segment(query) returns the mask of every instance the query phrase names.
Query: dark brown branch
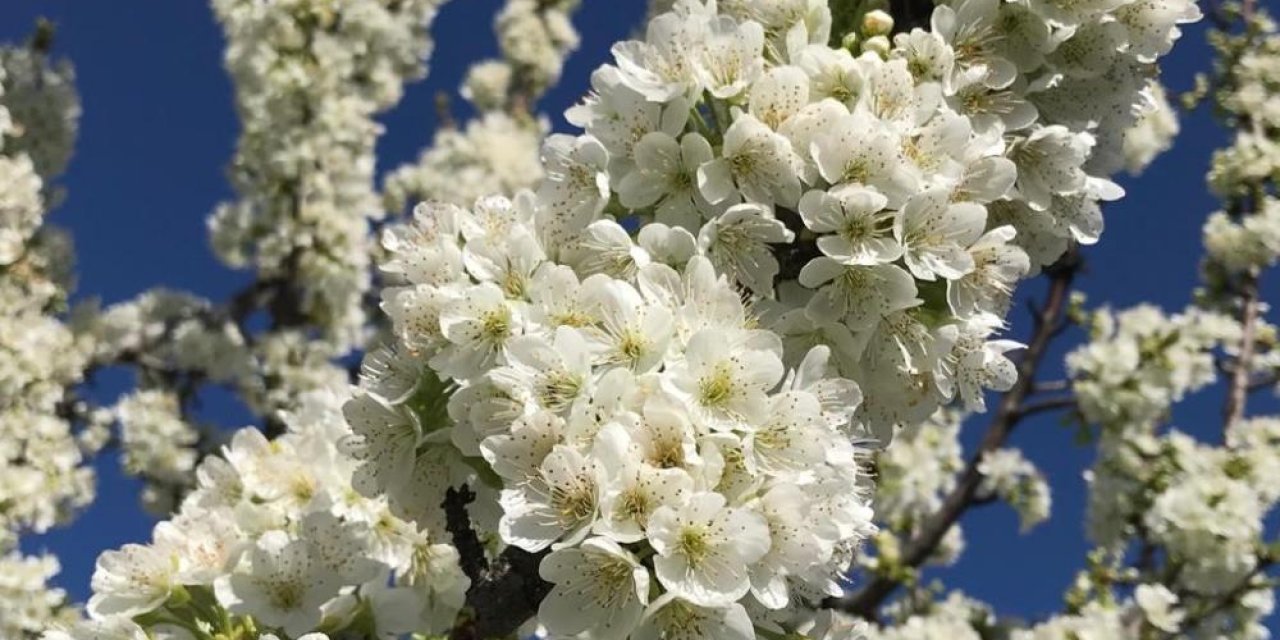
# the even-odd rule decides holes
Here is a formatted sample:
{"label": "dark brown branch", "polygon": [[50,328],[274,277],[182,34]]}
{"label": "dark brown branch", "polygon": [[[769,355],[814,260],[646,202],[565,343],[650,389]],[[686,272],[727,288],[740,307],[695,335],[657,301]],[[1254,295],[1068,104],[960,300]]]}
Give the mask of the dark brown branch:
{"label": "dark brown branch", "polygon": [[484,547],[473,528],[466,506],[477,496],[465,486],[448,489],[442,506],[446,515],[446,527],[459,554],[461,568],[471,581],[466,597],[466,611],[449,635],[450,640],[481,640],[508,636],[535,614],[540,603],[552,586],[540,579],[538,569],[545,552],[531,553],[513,546],[509,547],[492,562],[488,561]]}
{"label": "dark brown branch", "polygon": [[1068,409],[1076,407],[1077,401],[1073,394],[1064,396],[1052,397],[1025,403],[1019,410],[1017,417],[1022,418],[1028,417],[1036,414],[1063,409]]}
{"label": "dark brown branch", "polygon": [[460,566],[466,576],[474,583],[482,581],[488,565],[484,548],[473,527],[466,507],[477,497],[466,485],[456,488],[449,488],[442,506],[446,516],[446,528],[460,556]]}
{"label": "dark brown branch", "polygon": [[248,318],[256,311],[269,305],[277,290],[283,283],[274,279],[257,280],[231,297],[225,305],[220,308],[214,317],[219,317],[236,323],[242,333],[247,334],[244,325]]}
{"label": "dark brown branch", "polygon": [[492,563],[480,580],[475,580],[467,591],[466,605],[471,616],[454,628],[449,635],[450,640],[484,640],[507,637],[514,632],[526,621],[535,615],[539,604],[552,587],[538,576],[538,567],[546,552],[532,553],[510,546]]}
{"label": "dark brown branch", "polygon": [[[1019,377],[1013,388],[1005,393],[978,449],[969,460],[957,484],[938,511],[931,515],[915,537],[903,544],[901,563],[908,567],[919,567],[933,554],[949,530],[977,500],[982,477],[978,468],[985,455],[1001,448],[1018,422],[1026,415],[1023,402],[1033,389],[1035,375],[1052,338],[1060,329],[1064,321],[1062,317],[1074,278],[1080,266],[1077,249],[1073,247],[1054,265],[1045,271],[1050,283],[1046,300],[1034,316],[1035,332],[1018,366]],[[863,589],[828,604],[833,607],[867,619],[873,619],[879,607],[902,584],[899,579],[882,575],[876,577]]]}

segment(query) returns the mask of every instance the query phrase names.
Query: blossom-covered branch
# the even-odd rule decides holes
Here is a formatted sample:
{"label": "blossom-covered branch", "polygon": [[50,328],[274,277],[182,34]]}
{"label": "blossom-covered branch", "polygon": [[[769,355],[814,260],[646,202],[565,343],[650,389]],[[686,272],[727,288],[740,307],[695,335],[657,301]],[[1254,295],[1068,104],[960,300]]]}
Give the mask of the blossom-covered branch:
{"label": "blossom-covered branch", "polygon": [[93,342],[63,313],[72,289],[70,240],[65,232],[48,224],[46,218],[63,196],[55,181],[67,165],[79,122],[80,105],[70,64],[52,58],[53,30],[49,23],[40,23],[28,44],[0,48],[0,355],[0,490],[0,618],[0,636],[18,638],[36,635],[53,624],[73,622],[75,614],[64,591],[49,584],[60,568],[57,557],[46,552],[28,555],[18,547],[21,535],[44,532],[73,518],[94,499],[96,483],[88,458],[102,446],[102,434],[75,420],[69,409],[76,399],[68,390],[82,380],[93,350]]}
{"label": "blossom-covered branch", "polygon": [[[503,58],[474,66],[462,92],[481,114],[462,128],[442,130],[416,164],[391,173],[380,197],[372,184],[376,115],[396,102],[405,80],[422,75],[436,1],[215,0],[244,127],[231,172],[237,195],[210,219],[215,246],[229,264],[253,268],[257,283],[224,305],[180,293],[152,292],[91,317],[97,362],[133,361],[144,382],[94,422],[118,424],[130,466],[187,483],[151,539],[101,556],[85,621],[49,632],[50,639],[448,636],[461,639],[538,633],[552,637],[725,639],[896,637],[822,606],[838,598],[869,619],[917,566],[958,551],[959,517],[973,505],[1008,501],[1028,526],[1047,517],[1050,499],[1044,476],[1007,439],[1025,416],[1073,403],[1088,422],[1133,426],[1109,405],[1112,358],[1076,356],[1071,395],[1034,396],[1036,371],[1063,322],[1080,245],[1096,243],[1103,228],[1101,202],[1123,196],[1111,174],[1148,163],[1173,132],[1154,66],[1199,11],[1185,0],[903,2],[836,15],[824,0],[678,0],[665,5],[590,78],[591,92],[565,116],[581,133],[551,135],[532,112],[577,43],[570,0],[509,0],[495,22]],[[245,428],[197,465],[185,398],[205,382],[230,385],[261,417],[278,416],[271,434]],[[1119,520],[1150,544],[1190,558],[1198,540],[1180,537],[1182,499],[1161,497]],[[901,600],[902,619],[931,620],[975,634],[995,617],[959,594],[937,603],[917,589]],[[1040,271],[1051,284],[1028,346],[1002,338],[1015,287]],[[1145,583],[1125,610],[1082,596],[1069,617],[1013,632],[1026,639],[1081,617],[1155,610],[1169,595]],[[1142,347],[1183,348],[1195,364],[1230,331],[1193,319],[1173,321],[1175,340]],[[1005,392],[981,447],[964,460],[957,439],[963,414],[986,412],[986,391]],[[1259,452],[1268,429],[1248,430],[1231,427],[1232,453]],[[352,389],[338,360],[374,337]],[[1139,449],[1140,466],[1182,472],[1149,449]],[[1153,551],[1146,571],[1208,572],[1217,565],[1161,567]],[[851,567],[870,568],[871,582],[846,594]],[[1171,398],[1195,383],[1172,375],[1161,390]],[[1257,368],[1268,351],[1236,357]],[[1096,339],[1129,339],[1130,325]],[[265,330],[243,319],[265,313]]]}
{"label": "blossom-covered branch", "polygon": [[1018,382],[1002,396],[999,406],[987,427],[979,446],[966,465],[955,485],[938,510],[929,516],[895,556],[876,566],[877,574],[868,585],[851,594],[832,601],[829,605],[862,618],[874,618],[882,604],[905,579],[914,575],[914,571],[936,553],[945,536],[967,510],[981,502],[979,490],[983,483],[982,463],[988,455],[1004,447],[1012,431],[1027,414],[1027,399],[1033,392],[1036,376],[1050,341],[1061,329],[1074,278],[1080,266],[1081,259],[1073,249],[1047,271],[1048,289],[1045,300],[1035,314],[1033,334],[1018,364]]}

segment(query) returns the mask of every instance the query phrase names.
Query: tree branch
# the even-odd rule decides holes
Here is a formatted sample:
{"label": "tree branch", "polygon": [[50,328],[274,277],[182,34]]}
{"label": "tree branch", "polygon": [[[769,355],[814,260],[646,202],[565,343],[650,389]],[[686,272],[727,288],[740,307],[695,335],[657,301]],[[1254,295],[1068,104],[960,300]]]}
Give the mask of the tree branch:
{"label": "tree branch", "polygon": [[[1027,413],[1023,403],[1034,387],[1035,374],[1053,337],[1063,325],[1062,315],[1067,304],[1072,283],[1080,265],[1078,250],[1073,246],[1058,262],[1045,271],[1050,283],[1046,301],[1034,316],[1035,332],[1018,366],[1019,377],[1013,388],[1005,393],[978,449],[970,458],[956,486],[938,510],[926,520],[918,534],[903,546],[901,557],[903,566],[918,567],[932,555],[947,533],[966,511],[978,501],[978,490],[983,475],[977,470],[985,454],[1001,449],[1014,428]],[[879,606],[902,584],[900,579],[881,575],[876,577],[862,590],[828,603],[828,606],[868,619],[873,619]]]}
{"label": "tree branch", "polygon": [[1236,360],[1231,370],[1232,375],[1223,409],[1223,428],[1226,429],[1243,417],[1250,387],[1251,364],[1255,348],[1257,323],[1259,312],[1258,278],[1255,273],[1245,274],[1240,283],[1240,311],[1241,335]]}
{"label": "tree branch", "polygon": [[1019,410],[1017,418],[1025,418],[1040,413],[1076,407],[1077,400],[1073,394],[1066,394],[1068,395],[1047,398],[1040,400],[1026,403]]}
{"label": "tree branch", "polygon": [[466,606],[472,615],[450,631],[449,640],[482,640],[505,637],[513,633],[536,613],[539,604],[552,587],[538,576],[538,567],[546,552],[531,553],[513,546],[507,548],[487,569],[479,580],[474,580],[466,595]]}
{"label": "tree branch", "polygon": [[442,507],[446,516],[446,527],[459,554],[461,568],[471,581],[466,597],[467,613],[449,634],[450,640],[478,640],[508,636],[536,613],[539,604],[552,586],[539,578],[538,566],[546,552],[532,553],[510,546],[492,562],[488,561],[484,547],[473,528],[466,508],[477,496],[465,486],[448,489]]}
{"label": "tree branch", "polygon": [[1053,391],[1068,391],[1071,387],[1071,381],[1065,380],[1055,380],[1035,383],[1032,389],[1032,393],[1048,392]]}
{"label": "tree branch", "polygon": [[[1242,597],[1259,586],[1254,584],[1254,578],[1265,574],[1268,568],[1274,564],[1275,560],[1269,557],[1263,557],[1251,571],[1236,586],[1224,593],[1208,600],[1204,608],[1188,613],[1179,625],[1180,633],[1169,633],[1164,637],[1171,638],[1182,637],[1201,623],[1207,620],[1217,613],[1239,603]],[[1188,596],[1184,593],[1179,595],[1180,600],[1185,601]]]}
{"label": "tree branch", "polygon": [[456,489],[451,487],[446,492],[446,496],[442,506],[446,516],[446,528],[460,557],[460,566],[464,573],[473,583],[483,580],[488,564],[484,548],[472,526],[466,506],[475,500],[476,495],[464,484]]}

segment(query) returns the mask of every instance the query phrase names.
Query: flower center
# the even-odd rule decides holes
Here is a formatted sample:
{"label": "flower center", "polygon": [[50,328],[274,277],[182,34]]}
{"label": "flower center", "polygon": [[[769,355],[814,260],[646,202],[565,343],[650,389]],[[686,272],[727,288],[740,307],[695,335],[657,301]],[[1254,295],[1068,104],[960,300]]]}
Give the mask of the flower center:
{"label": "flower center", "polygon": [[570,528],[589,519],[596,510],[596,498],[593,485],[584,478],[579,478],[570,487],[555,487],[552,491],[551,502],[561,522],[566,528]]}
{"label": "flower center", "polygon": [[271,605],[278,610],[291,610],[297,608],[302,603],[303,591],[302,585],[296,582],[288,581],[290,582],[279,582],[271,584],[267,590],[267,595]]}
{"label": "flower center", "polygon": [[650,512],[652,505],[648,495],[636,486],[625,491],[622,495],[619,507],[619,511],[627,517],[641,523],[645,521]]}
{"label": "flower center", "polygon": [[706,532],[698,527],[686,527],[681,533],[677,545],[680,552],[686,556],[690,565],[699,565],[709,552],[711,548]]}
{"label": "flower center", "polygon": [[635,362],[643,356],[646,350],[647,345],[647,341],[642,334],[632,329],[627,329],[620,335],[617,347],[618,351],[624,360]]}
{"label": "flower center", "polygon": [[485,313],[481,319],[481,331],[483,336],[491,341],[497,342],[506,338],[509,334],[511,328],[510,315],[506,307],[502,306],[494,310]]}
{"label": "flower center", "polygon": [[526,279],[523,274],[514,269],[509,269],[503,278],[502,289],[504,293],[508,298],[515,299],[521,299],[525,297],[527,289],[527,284]]}
{"label": "flower center", "polygon": [[844,182],[853,182],[865,184],[870,174],[869,166],[865,159],[861,158],[855,158],[845,166],[842,177]]}
{"label": "flower center", "polygon": [[566,371],[553,371],[541,377],[536,391],[538,399],[541,405],[549,410],[556,411],[564,408],[578,395],[583,381],[581,377]]}
{"label": "flower center", "polygon": [[724,407],[733,396],[734,388],[734,382],[731,370],[727,363],[719,363],[710,374],[702,378],[699,385],[699,399],[701,404],[708,407]]}
{"label": "flower center", "polygon": [[851,243],[855,243],[870,237],[873,230],[873,224],[867,219],[859,217],[854,217],[846,219],[840,234],[845,240]]}
{"label": "flower center", "polygon": [[629,583],[632,575],[632,567],[622,559],[607,557],[604,561],[594,565],[589,570],[595,593],[594,599],[597,606],[604,609],[611,609],[619,607],[629,600],[630,596],[634,589]]}
{"label": "flower center", "polygon": [[551,317],[551,321],[557,326],[568,326],[578,328],[590,326],[593,320],[585,313],[576,309],[571,309],[556,314]]}
{"label": "flower center", "polygon": [[662,610],[661,615],[663,626],[661,637],[667,640],[688,640],[704,638],[707,636],[703,629],[705,616],[691,606],[679,600],[674,600]]}
{"label": "flower center", "polygon": [[654,443],[654,450],[648,460],[655,466],[664,469],[682,466],[684,462],[683,448],[679,442],[667,439]]}

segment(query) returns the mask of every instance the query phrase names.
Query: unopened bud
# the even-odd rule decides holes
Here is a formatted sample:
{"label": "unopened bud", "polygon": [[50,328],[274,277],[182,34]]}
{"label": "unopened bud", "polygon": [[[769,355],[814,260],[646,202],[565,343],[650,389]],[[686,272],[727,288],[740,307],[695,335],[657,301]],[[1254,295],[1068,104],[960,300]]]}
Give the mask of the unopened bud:
{"label": "unopened bud", "polygon": [[841,43],[842,47],[854,54],[858,53],[858,49],[857,49],[859,38],[858,34],[854,32],[850,32],[843,36]]}
{"label": "unopened bud", "polygon": [[882,57],[887,57],[891,48],[891,44],[888,38],[883,35],[878,35],[866,39],[862,45],[862,51],[872,51]]}
{"label": "unopened bud", "polygon": [[872,10],[863,15],[863,34],[867,36],[881,36],[891,33],[894,25],[894,21],[891,15],[882,10]]}

